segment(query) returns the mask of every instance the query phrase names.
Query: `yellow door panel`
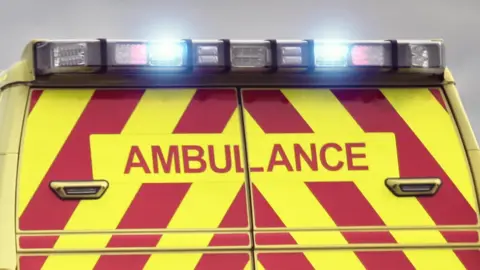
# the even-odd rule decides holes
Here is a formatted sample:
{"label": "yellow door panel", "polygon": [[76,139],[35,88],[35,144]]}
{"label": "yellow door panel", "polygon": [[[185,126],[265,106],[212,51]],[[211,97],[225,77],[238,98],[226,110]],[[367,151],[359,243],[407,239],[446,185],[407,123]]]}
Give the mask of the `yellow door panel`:
{"label": "yellow door panel", "polygon": [[[462,242],[473,243],[478,241],[478,233],[474,228],[478,223],[478,211],[473,182],[461,139],[440,90],[426,88],[342,89],[257,89],[241,89],[249,171],[252,193],[255,239],[268,238],[271,246],[319,246],[379,243],[384,244],[440,244]],[[467,233],[455,230],[447,232],[433,228],[439,226],[471,226],[471,231]],[[373,231],[365,237],[358,237],[357,229],[368,229]],[[386,227],[409,229],[409,231],[375,231]],[[322,231],[331,228],[350,229],[356,237],[339,230]],[[434,193],[430,196],[416,196],[425,189]],[[275,228],[279,233],[272,237],[267,231]],[[415,228],[430,228],[434,230],[420,231]],[[388,188],[387,183],[398,183]]]}
{"label": "yellow door panel", "polygon": [[[214,230],[235,229],[247,232],[249,226],[243,157],[242,135],[236,89],[158,89],[134,90],[76,89],[45,89],[32,91],[31,109],[26,122],[18,190],[18,230],[23,231],[76,231],[145,230]],[[53,181],[90,181],[103,180],[108,181],[108,188],[99,200],[63,200],[55,195],[50,186]],[[212,239],[204,239],[206,246]],[[170,241],[168,236],[160,241]],[[60,235],[59,244],[64,241]]]}

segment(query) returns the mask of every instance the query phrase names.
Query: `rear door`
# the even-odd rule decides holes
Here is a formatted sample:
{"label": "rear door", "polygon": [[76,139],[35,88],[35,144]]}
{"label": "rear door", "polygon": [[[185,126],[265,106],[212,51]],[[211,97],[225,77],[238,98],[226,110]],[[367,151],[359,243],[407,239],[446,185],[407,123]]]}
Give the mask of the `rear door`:
{"label": "rear door", "polygon": [[[243,111],[253,203],[254,234],[257,269],[479,269],[480,255],[477,248],[451,249],[435,249],[448,243],[466,246],[478,243],[478,212],[474,186],[461,140],[440,89],[414,88],[359,89],[242,89]],[[433,192],[433,196],[415,196],[416,192],[425,192],[425,189]],[[398,196],[391,190],[403,193]]]}
{"label": "rear door", "polygon": [[17,219],[19,262],[20,270],[51,269],[251,269],[251,248],[245,174],[243,166],[243,149],[240,116],[236,89],[36,89],[31,92],[29,112],[25,125],[18,189]]}

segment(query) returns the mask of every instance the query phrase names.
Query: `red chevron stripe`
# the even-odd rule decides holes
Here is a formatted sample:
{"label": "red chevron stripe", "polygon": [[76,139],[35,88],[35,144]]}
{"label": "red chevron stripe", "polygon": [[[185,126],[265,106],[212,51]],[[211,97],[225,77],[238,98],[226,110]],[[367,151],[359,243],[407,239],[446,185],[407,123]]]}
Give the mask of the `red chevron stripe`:
{"label": "red chevron stripe", "polygon": [[174,132],[176,134],[184,134],[215,133],[222,133],[229,121],[238,106],[236,92],[234,89],[199,89],[196,92],[186,110],[177,125]]}
{"label": "red chevron stripe", "polygon": [[265,133],[313,133],[313,131],[280,90],[244,90],[242,93],[244,107],[250,114]]}
{"label": "red chevron stripe", "polygon": [[31,113],[36,104],[40,98],[43,92],[43,90],[33,89],[35,90],[31,90],[30,104],[29,109],[29,113]]}
{"label": "red chevron stripe", "polygon": [[250,260],[249,253],[205,253],[202,257],[197,265],[196,264],[195,270],[223,270],[227,269],[236,270],[243,270]]}
{"label": "red chevron stripe", "polygon": [[[407,270],[415,270],[416,268],[412,265],[408,259],[402,251],[355,251],[355,253],[367,270],[373,270],[396,269]],[[388,259],[393,259],[396,260],[392,262]],[[400,259],[400,257],[405,257],[406,259]],[[395,261],[400,263],[395,265]],[[386,266],[390,266],[387,268]]]}
{"label": "red chevron stripe", "polygon": [[475,243],[479,241],[479,236],[477,231],[441,231],[442,234],[449,243]]}
{"label": "red chevron stripe", "polygon": [[[477,231],[442,231],[441,233],[449,243],[478,243],[479,236]],[[480,264],[480,250],[476,249],[477,250],[462,250],[456,249],[458,250],[454,250],[455,253],[460,260],[462,262],[466,269],[477,269]]]}
{"label": "red chevron stripe", "polygon": [[264,252],[257,254],[257,258],[259,262],[263,265],[266,270],[274,270],[278,269],[287,270],[315,270],[315,269],[308,260],[303,252],[299,251],[296,252],[292,251],[287,252],[272,252],[270,253]]}
{"label": "red chevron stripe", "polygon": [[307,185],[320,203],[335,222],[337,226],[386,226],[374,209],[356,186],[354,182],[308,182]]}
{"label": "red chevron stripe", "polygon": [[48,256],[20,256],[19,261],[19,269],[24,270],[38,270],[42,269],[44,262],[47,260]]}
{"label": "red chevron stripe", "polygon": [[[247,228],[249,224],[248,219],[246,205],[246,195],[245,186],[242,186],[236,197],[219,226],[219,228]],[[250,237],[246,234],[215,234],[208,246],[246,246],[250,244]]]}
{"label": "red chevron stripe", "polygon": [[465,250],[455,249],[454,252],[460,260],[467,270],[474,269],[479,269],[480,263],[480,251],[477,249]]}
{"label": "red chevron stripe", "polygon": [[248,217],[247,202],[247,196],[246,192],[245,185],[243,185],[237,194],[233,202],[229,208],[225,216],[221,222],[219,228],[247,228],[249,225]]}
{"label": "red chevron stripe", "polygon": [[20,236],[19,239],[19,248],[22,249],[46,249],[53,248],[59,236]]}
{"label": "red chevron stripe", "polygon": [[95,265],[94,270],[109,270],[113,269],[118,270],[139,270],[143,269],[146,261],[150,258],[151,254],[140,254],[118,255],[111,255],[102,255]]}
{"label": "red chevron stripe", "polygon": [[[142,269],[148,260],[150,256],[149,254],[131,254],[122,256],[114,255],[101,255],[94,268],[96,270],[123,269]],[[156,246],[162,235],[114,235],[110,240],[107,246],[109,248],[116,248],[139,247],[150,247],[152,248]]]}
{"label": "red chevron stripe", "polygon": [[151,229],[166,228],[188,190],[191,184],[187,183],[144,183],[141,187],[116,229]]}
{"label": "red chevron stripe", "polygon": [[446,111],[447,109],[446,103],[442,95],[441,90],[437,89],[429,89],[429,90],[435,98],[442,106]]}

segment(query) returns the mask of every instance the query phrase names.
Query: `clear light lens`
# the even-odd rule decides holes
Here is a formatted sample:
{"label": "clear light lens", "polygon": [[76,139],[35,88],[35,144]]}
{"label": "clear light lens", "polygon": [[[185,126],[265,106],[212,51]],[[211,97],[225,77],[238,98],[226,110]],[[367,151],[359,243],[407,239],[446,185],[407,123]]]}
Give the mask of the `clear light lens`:
{"label": "clear light lens", "polygon": [[43,75],[59,73],[91,73],[95,72],[101,68],[101,55],[100,42],[97,40],[70,41],[66,40],[55,40],[57,41],[37,42],[34,44],[35,56],[35,73],[39,75]]}
{"label": "clear light lens", "polygon": [[289,56],[298,56],[302,54],[302,48],[300,47],[290,46],[286,47],[282,47],[282,55]]}
{"label": "clear light lens", "polygon": [[429,66],[429,54],[428,49],[426,46],[414,44],[410,44],[410,48],[412,56],[412,65],[413,67],[417,67],[428,68]]}
{"label": "clear light lens", "polygon": [[52,56],[52,67],[68,67],[85,66],[86,64],[87,52],[88,54],[87,48],[87,44],[83,42],[79,43],[65,43],[53,44],[51,56]]}
{"label": "clear light lens", "polygon": [[145,65],[148,63],[147,44],[124,44],[120,43],[115,45],[115,54],[114,52],[115,60],[115,64],[120,65]]}
{"label": "clear light lens", "polygon": [[385,62],[385,47],[382,45],[354,45],[351,50],[351,58],[353,66],[384,66]]}
{"label": "clear light lens", "polygon": [[155,66],[183,66],[186,54],[186,45],[182,42],[155,42],[148,44],[148,61],[150,65]]}
{"label": "clear light lens", "polygon": [[281,48],[281,60],[280,65],[285,65],[289,66],[300,65],[303,63],[302,54],[302,48],[298,46],[286,46]]}
{"label": "clear light lens", "polygon": [[216,65],[219,63],[218,50],[218,46],[200,45],[197,48],[197,63],[201,65]]}
{"label": "clear light lens", "polygon": [[206,46],[201,45],[199,47],[198,45],[197,53],[200,55],[218,55],[218,48],[217,46],[213,46],[205,45]]}
{"label": "clear light lens", "polygon": [[282,65],[301,65],[303,62],[302,57],[300,56],[283,56],[281,62]]}
{"label": "clear light lens", "polygon": [[268,66],[270,63],[270,51],[267,47],[260,45],[242,45],[240,46],[232,46],[231,52],[231,56],[232,66],[237,67],[245,67],[256,68]]}
{"label": "clear light lens", "polygon": [[202,65],[217,65],[219,61],[218,56],[208,55],[203,55],[205,56],[200,55],[199,57],[198,55],[198,63]]}
{"label": "clear light lens", "polygon": [[319,44],[315,44],[314,50],[315,60],[315,65],[318,67],[324,67],[347,66],[347,62],[349,49],[348,45],[344,44],[336,43],[321,43]]}

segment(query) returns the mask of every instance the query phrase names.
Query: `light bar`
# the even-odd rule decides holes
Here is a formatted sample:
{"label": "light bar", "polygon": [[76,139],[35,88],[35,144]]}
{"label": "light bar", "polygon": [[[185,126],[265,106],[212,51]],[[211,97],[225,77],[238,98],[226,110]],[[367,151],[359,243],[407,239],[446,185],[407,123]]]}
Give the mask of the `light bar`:
{"label": "light bar", "polygon": [[341,72],[345,71],[358,72],[365,70],[380,72],[391,70],[398,72],[407,71],[417,73],[442,74],[444,67],[444,47],[441,41],[402,40],[396,41],[341,41],[319,40],[196,40],[150,41],[98,40],[70,41],[60,41],[35,42],[35,64],[36,74],[43,75],[62,73],[130,72],[151,72],[155,73],[170,72],[221,72],[225,71],[238,72],[270,72]]}

